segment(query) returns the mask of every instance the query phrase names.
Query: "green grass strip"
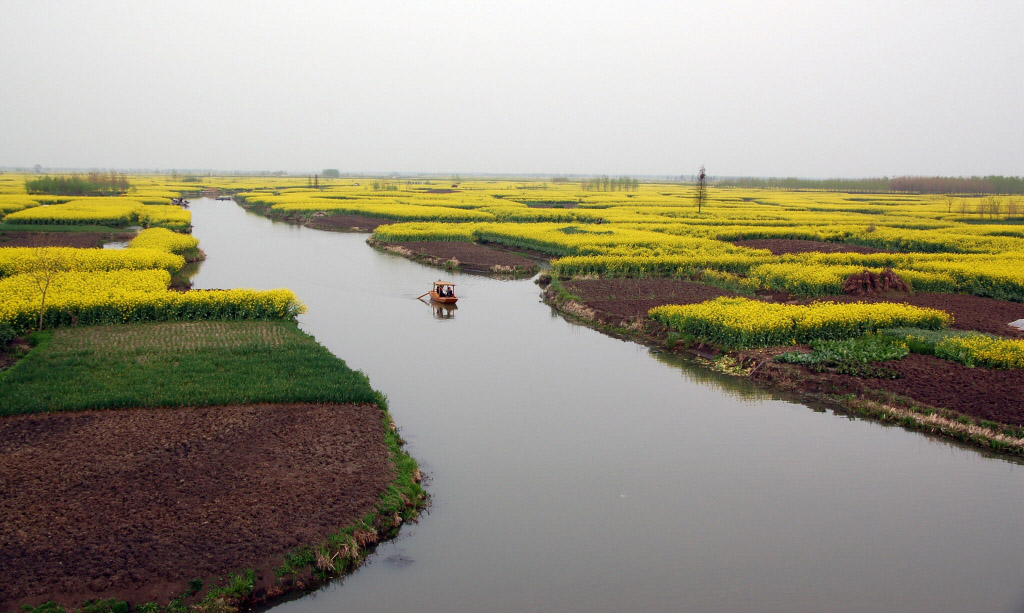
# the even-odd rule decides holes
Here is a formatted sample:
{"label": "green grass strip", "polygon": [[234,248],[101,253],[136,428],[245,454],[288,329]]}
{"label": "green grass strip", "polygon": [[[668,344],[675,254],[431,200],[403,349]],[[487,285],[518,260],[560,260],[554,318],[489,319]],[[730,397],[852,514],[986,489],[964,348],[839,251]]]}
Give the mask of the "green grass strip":
{"label": "green grass strip", "polygon": [[241,322],[183,322],[67,328],[38,334],[39,345],[15,366],[0,374],[0,415],[56,411],[141,407],[201,406],[274,402],[302,403],[307,402],[368,403],[383,406],[383,395],[372,389],[366,376],[352,369],[290,321],[245,321]]}

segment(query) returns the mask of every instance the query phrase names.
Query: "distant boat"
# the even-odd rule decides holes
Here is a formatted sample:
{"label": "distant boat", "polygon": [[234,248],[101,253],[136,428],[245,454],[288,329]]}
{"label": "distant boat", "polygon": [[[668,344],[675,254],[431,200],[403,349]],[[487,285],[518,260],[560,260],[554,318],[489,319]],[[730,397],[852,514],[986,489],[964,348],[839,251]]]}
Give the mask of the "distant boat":
{"label": "distant boat", "polygon": [[418,298],[429,296],[431,300],[443,304],[455,304],[458,299],[455,295],[454,289],[455,285],[449,282],[438,281],[433,282],[431,290]]}

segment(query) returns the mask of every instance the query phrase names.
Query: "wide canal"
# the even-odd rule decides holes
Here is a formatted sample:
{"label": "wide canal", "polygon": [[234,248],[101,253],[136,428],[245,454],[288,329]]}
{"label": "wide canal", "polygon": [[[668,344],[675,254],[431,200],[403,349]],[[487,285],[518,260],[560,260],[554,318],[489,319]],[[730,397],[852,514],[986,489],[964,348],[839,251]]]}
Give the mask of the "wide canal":
{"label": "wide canal", "polygon": [[[331,233],[272,222],[230,203],[201,199],[192,203],[194,232],[207,256],[193,280],[195,288],[290,288],[309,306],[300,326],[351,366],[367,373],[373,386],[388,395],[391,412],[426,474],[433,505],[417,524],[406,526],[395,541],[380,546],[361,570],[314,593],[274,607],[274,613],[325,611],[524,611],[557,610],[620,611],[1004,611],[1024,608],[1024,466],[933,438],[776,397],[747,384],[567,322],[540,301],[536,284],[449,273],[378,252],[365,244],[365,235]],[[440,312],[416,299],[440,276],[457,284],[459,309]]]}

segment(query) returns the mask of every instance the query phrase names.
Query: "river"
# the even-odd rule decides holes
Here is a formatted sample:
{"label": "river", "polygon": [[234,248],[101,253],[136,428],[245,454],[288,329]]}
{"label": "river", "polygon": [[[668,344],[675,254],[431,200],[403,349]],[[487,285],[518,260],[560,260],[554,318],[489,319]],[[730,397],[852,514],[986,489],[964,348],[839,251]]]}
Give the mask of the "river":
{"label": "river", "polygon": [[[195,288],[290,288],[309,306],[299,325],[387,394],[391,412],[425,473],[433,504],[417,523],[404,527],[396,540],[382,545],[354,575],[274,608],[274,612],[421,610],[506,611],[575,610],[602,611],[1003,611],[1024,609],[1024,466],[923,435],[807,406],[760,391],[743,380],[726,377],[565,321],[539,300],[539,288],[529,280],[505,281],[441,271],[369,248],[363,235],[331,233],[269,221],[228,202],[199,199],[192,202],[194,232],[207,256],[193,279]],[[415,299],[439,276],[458,284],[459,308],[442,313]]]}

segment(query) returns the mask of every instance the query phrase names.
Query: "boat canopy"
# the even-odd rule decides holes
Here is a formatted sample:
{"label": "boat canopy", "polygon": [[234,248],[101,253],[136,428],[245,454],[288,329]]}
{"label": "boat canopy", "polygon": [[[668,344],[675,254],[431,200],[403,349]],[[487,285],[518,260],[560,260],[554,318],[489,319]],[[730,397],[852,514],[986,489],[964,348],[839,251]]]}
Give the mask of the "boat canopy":
{"label": "boat canopy", "polygon": [[441,287],[448,286],[453,287],[456,285],[453,283],[447,282],[443,282],[441,280],[433,282],[433,285],[437,287]]}

